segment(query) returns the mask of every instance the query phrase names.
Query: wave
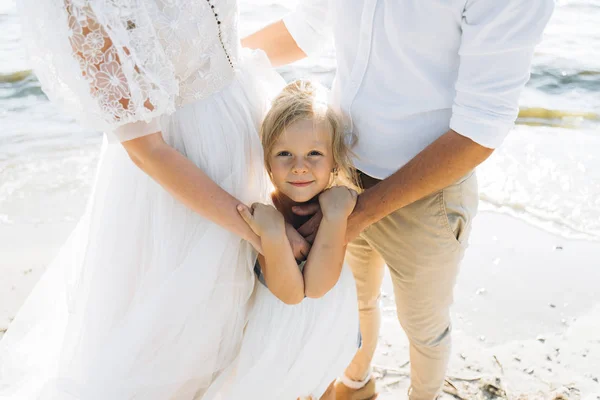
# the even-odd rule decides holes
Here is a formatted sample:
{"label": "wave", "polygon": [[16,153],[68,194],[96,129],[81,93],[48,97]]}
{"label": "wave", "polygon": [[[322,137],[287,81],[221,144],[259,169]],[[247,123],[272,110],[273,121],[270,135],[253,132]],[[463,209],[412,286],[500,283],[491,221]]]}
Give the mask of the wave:
{"label": "wave", "polygon": [[5,83],[15,83],[23,81],[33,76],[33,71],[31,70],[21,70],[23,71],[10,72],[12,73],[4,74],[0,74],[0,84]]}
{"label": "wave", "polygon": [[40,84],[35,75],[31,70],[23,70],[14,72],[6,74],[0,74],[0,100],[6,100],[31,96],[40,97],[45,97]]}
{"label": "wave", "polygon": [[532,205],[528,205],[512,202],[500,202],[483,192],[479,196],[481,203],[481,211],[492,211],[513,216],[514,217],[525,221],[545,231],[570,239],[587,240],[589,241],[600,242],[600,227],[596,224],[587,226],[579,221],[562,218],[547,210],[538,209]]}
{"label": "wave", "polygon": [[596,93],[600,92],[600,70],[572,70],[542,65],[532,67],[531,78],[527,85],[537,90],[554,95],[567,93],[576,90],[587,93]]}
{"label": "wave", "polygon": [[519,118],[533,118],[546,119],[573,118],[595,120],[600,120],[600,115],[592,112],[566,111],[560,110],[556,110],[541,108],[522,108],[519,112]]}
{"label": "wave", "polygon": [[516,123],[521,125],[538,126],[545,126],[569,128],[576,128],[581,126],[582,124],[600,122],[600,114],[592,112],[563,110],[558,110],[533,107],[535,108],[521,108]]}

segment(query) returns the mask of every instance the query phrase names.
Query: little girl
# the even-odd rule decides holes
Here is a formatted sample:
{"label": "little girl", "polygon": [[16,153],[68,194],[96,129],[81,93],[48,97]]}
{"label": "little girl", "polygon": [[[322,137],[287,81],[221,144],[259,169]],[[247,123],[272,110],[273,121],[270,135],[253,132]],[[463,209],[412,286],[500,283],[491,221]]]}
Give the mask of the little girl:
{"label": "little girl", "polygon": [[[254,303],[237,361],[231,369],[223,374],[212,389],[219,394],[208,398],[232,400],[247,399],[295,400],[299,398],[330,399],[336,395],[328,387],[352,360],[359,343],[359,327],[355,284],[351,271],[344,263],[346,224],[356,202],[357,192],[344,186],[331,186],[338,174],[350,178],[352,174],[349,152],[344,140],[341,125],[335,113],[327,106],[325,89],[308,81],[297,81],[288,85],[275,100],[262,125],[261,132],[265,163],[275,189],[272,198],[274,206],[255,203],[251,209],[242,205],[237,208],[251,228],[261,239],[263,254],[259,256],[255,268],[261,284],[257,284]],[[323,217],[316,237],[306,261],[301,263],[296,261],[285,233],[285,223],[298,227],[305,221],[292,213],[292,206],[319,201]]]}

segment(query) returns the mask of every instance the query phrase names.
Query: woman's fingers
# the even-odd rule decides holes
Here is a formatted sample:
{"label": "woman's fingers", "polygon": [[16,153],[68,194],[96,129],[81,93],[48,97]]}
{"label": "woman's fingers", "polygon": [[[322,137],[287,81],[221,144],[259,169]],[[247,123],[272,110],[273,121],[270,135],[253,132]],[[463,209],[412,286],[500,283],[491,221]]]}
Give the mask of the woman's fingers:
{"label": "woman's fingers", "polygon": [[256,232],[254,228],[254,220],[252,210],[244,204],[240,204],[237,206],[237,210],[240,215],[244,220],[250,227],[256,234]]}

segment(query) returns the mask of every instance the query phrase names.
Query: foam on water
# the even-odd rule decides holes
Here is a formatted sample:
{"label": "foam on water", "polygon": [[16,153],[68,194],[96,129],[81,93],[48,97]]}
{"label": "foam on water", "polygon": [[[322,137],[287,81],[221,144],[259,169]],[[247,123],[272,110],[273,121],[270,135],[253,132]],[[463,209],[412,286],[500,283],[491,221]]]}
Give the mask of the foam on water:
{"label": "foam on water", "polygon": [[480,179],[480,195],[484,203],[482,208],[505,212],[518,216],[543,228],[567,237],[591,239],[600,239],[600,157],[597,151],[600,146],[600,136],[597,131],[580,129],[576,130],[547,127],[518,126],[505,142],[478,171]]}

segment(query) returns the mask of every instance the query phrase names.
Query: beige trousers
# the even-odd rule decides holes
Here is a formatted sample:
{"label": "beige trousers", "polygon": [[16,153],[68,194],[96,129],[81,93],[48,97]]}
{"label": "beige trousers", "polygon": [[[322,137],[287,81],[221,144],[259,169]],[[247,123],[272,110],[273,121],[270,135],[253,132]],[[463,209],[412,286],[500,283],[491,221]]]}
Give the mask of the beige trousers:
{"label": "beige trousers", "polygon": [[376,347],[380,325],[380,312],[379,299],[385,264],[389,267],[393,284],[398,318],[410,342],[411,386],[409,393],[410,400],[434,400],[443,384],[451,350],[451,324],[449,311],[453,298],[453,290],[460,262],[467,246],[471,223],[478,207],[478,191],[476,175],[472,172],[452,185],[395,212],[365,230],[356,240],[349,244],[346,259],[352,269],[356,280],[359,304],[362,345],[346,371],[346,377],[360,382],[367,376]]}

